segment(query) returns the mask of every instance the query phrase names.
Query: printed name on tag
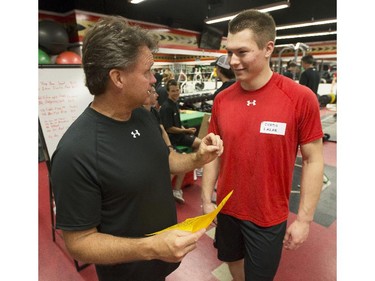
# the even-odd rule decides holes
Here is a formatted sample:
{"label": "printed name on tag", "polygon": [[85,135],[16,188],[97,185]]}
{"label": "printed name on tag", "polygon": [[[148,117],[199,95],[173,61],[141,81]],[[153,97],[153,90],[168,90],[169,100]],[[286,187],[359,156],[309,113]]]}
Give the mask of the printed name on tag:
{"label": "printed name on tag", "polygon": [[285,135],[286,127],[286,123],[276,122],[267,121],[263,121],[261,124],[260,129],[260,133],[270,134],[281,135]]}

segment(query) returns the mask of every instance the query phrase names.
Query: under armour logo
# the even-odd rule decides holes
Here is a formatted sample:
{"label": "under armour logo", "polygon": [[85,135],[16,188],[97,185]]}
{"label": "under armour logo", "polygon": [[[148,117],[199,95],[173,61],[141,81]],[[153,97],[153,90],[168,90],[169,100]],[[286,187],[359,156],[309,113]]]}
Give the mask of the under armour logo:
{"label": "under armour logo", "polygon": [[140,134],[138,130],[134,130],[136,131],[132,131],[131,133],[133,137],[133,138],[137,138],[135,137],[140,136]]}
{"label": "under armour logo", "polygon": [[247,106],[253,105],[254,107],[256,104],[256,100],[250,101],[249,99],[247,102]]}

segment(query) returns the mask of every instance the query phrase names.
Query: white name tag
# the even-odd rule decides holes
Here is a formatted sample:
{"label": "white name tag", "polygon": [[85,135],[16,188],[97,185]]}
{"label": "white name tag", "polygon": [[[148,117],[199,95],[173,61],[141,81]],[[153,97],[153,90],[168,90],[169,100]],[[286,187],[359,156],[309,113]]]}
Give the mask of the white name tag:
{"label": "white name tag", "polygon": [[263,121],[261,124],[260,129],[260,133],[270,134],[281,135],[285,135],[286,127],[286,123],[274,122],[267,121]]}

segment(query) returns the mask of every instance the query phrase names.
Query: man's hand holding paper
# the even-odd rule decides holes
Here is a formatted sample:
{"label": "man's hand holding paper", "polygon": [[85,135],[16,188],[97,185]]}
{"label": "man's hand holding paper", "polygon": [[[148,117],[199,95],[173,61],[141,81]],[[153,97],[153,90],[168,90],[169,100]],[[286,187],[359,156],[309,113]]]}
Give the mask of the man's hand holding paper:
{"label": "man's hand holding paper", "polygon": [[150,235],[163,233],[163,232],[176,229],[185,231],[194,232],[207,228],[212,222],[223,207],[234,191],[232,190],[222,201],[216,209],[211,212],[207,214],[187,219],[184,221],[180,223],[176,224],[172,226],[151,234]]}

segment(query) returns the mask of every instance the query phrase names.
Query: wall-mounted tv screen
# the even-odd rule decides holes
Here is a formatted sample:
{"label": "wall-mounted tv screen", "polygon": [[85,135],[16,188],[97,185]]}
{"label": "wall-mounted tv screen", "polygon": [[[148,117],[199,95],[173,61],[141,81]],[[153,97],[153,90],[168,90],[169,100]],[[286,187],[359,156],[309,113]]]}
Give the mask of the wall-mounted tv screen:
{"label": "wall-mounted tv screen", "polygon": [[221,46],[222,36],[223,36],[223,32],[211,26],[205,25],[201,33],[198,46],[202,49],[208,49],[219,50]]}

